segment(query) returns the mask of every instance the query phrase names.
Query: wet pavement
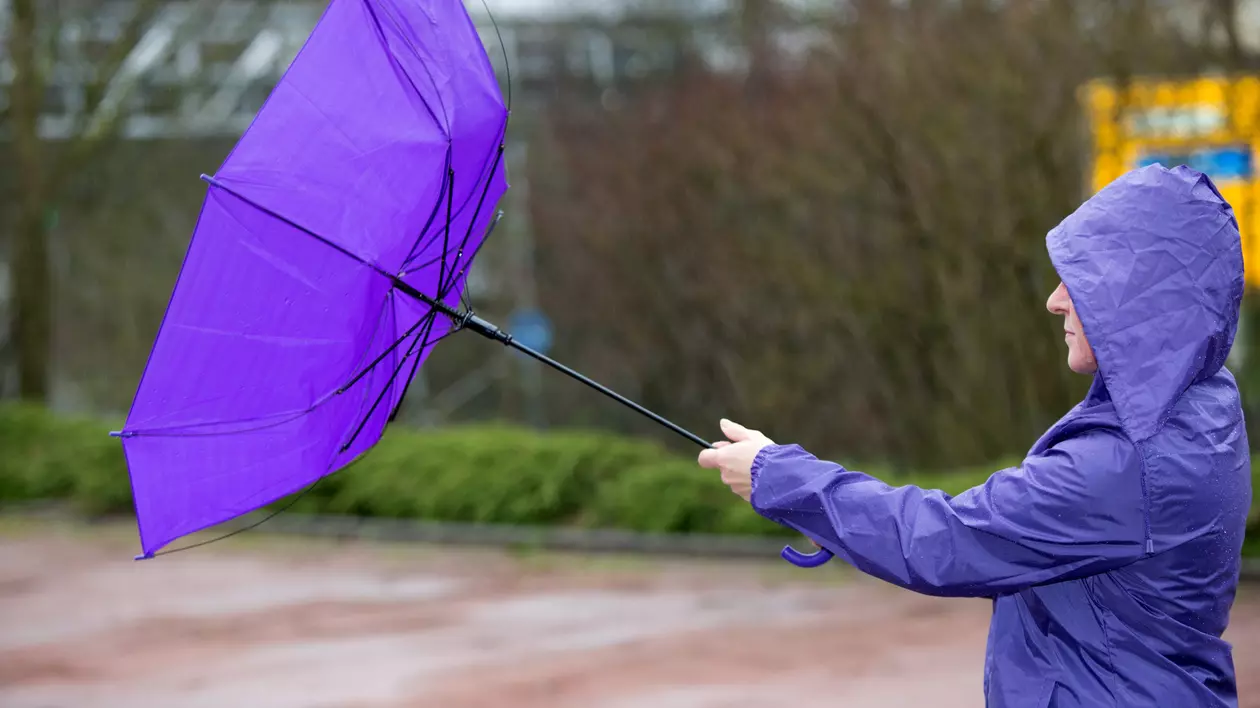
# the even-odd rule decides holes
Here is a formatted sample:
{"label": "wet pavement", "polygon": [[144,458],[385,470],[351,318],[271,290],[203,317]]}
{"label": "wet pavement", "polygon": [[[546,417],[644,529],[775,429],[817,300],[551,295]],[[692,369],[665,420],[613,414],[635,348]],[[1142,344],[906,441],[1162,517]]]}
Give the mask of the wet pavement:
{"label": "wet pavement", "polygon": [[[981,706],[981,673],[989,603],[921,597],[832,567],[813,572],[786,567],[782,562],[732,563],[577,557],[273,539],[260,535],[137,563],[131,529],[21,523],[0,527],[0,705],[9,708],[195,708],[250,707],[460,708],[516,706],[523,708],[706,708],[931,705],[941,708]],[[1260,596],[1247,587],[1240,598],[1228,637],[1234,643],[1245,706],[1260,706],[1260,622]]]}

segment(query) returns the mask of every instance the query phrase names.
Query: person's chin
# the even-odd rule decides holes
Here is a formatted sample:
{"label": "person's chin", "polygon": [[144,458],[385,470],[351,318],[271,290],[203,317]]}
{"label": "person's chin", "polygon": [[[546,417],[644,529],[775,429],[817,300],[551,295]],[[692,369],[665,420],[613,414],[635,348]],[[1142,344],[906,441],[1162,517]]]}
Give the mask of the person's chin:
{"label": "person's chin", "polygon": [[1070,355],[1068,359],[1068,367],[1075,373],[1081,375],[1092,375],[1096,373],[1097,367],[1095,363],[1091,361],[1083,361],[1076,357]]}
{"label": "person's chin", "polygon": [[1066,360],[1067,367],[1074,373],[1079,374],[1086,374],[1085,370],[1087,363],[1072,346],[1070,340]]}

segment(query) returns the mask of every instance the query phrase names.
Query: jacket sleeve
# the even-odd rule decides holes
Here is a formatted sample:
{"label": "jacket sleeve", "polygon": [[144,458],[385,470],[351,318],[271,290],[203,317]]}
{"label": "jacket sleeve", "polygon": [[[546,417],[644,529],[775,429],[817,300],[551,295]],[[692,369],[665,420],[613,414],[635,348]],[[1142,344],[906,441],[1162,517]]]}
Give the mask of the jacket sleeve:
{"label": "jacket sleeve", "polygon": [[1030,455],[1019,466],[995,472],[985,483],[955,496],[911,485],[893,487],[870,476],[814,457],[795,445],[765,447],[754,461],[753,507],[762,516],[800,532],[861,571],[911,590],[929,595],[989,597],[1055,581],[1086,576],[1122,567],[1143,556],[1147,531],[1139,452],[1126,437],[1101,429],[1067,439],[1037,455]]}

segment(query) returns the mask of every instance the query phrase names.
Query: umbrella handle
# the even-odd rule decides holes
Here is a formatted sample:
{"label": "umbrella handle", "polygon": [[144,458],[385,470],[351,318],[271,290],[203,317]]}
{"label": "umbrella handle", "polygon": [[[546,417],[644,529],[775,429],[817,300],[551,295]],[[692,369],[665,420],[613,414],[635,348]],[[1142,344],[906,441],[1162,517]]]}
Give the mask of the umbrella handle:
{"label": "umbrella handle", "polygon": [[834,557],[832,553],[825,549],[821,549],[814,553],[810,554],[804,554],[789,545],[784,547],[780,554],[782,558],[795,565],[802,568],[815,568],[824,565]]}

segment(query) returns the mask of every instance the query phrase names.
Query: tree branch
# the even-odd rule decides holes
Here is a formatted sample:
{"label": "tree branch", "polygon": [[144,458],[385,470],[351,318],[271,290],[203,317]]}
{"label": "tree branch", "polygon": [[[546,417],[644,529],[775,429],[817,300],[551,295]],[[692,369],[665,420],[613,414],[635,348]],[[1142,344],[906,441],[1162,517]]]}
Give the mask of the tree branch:
{"label": "tree branch", "polygon": [[111,45],[98,76],[109,77],[87,87],[86,106],[68,151],[53,166],[47,187],[47,194],[51,197],[59,193],[67,180],[95,156],[121,120],[123,104],[137,82],[133,79],[119,76],[125,63],[137,48],[146,26],[157,14],[161,0],[139,0],[119,38]]}

